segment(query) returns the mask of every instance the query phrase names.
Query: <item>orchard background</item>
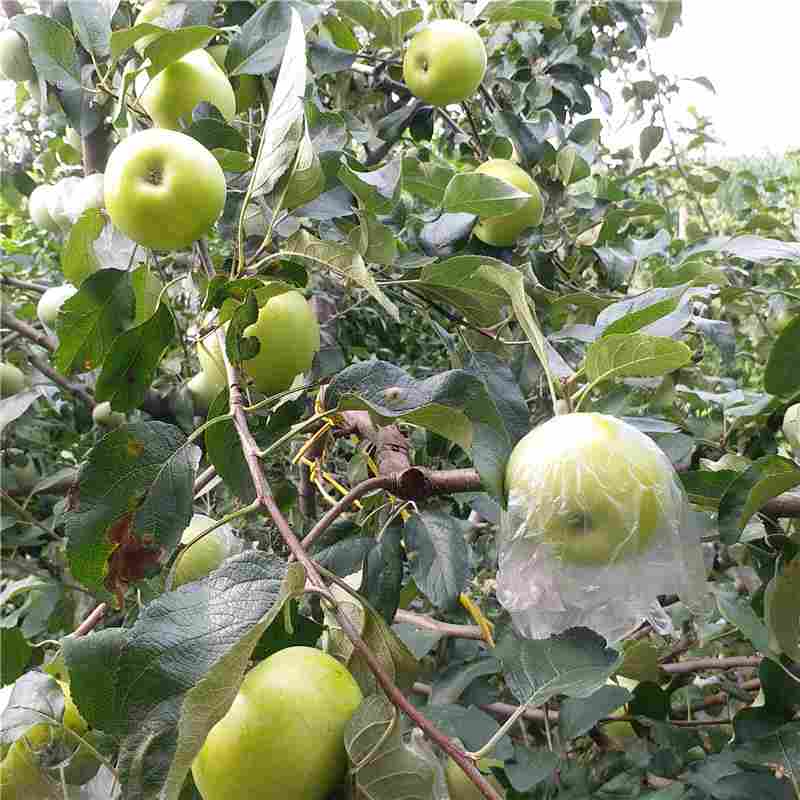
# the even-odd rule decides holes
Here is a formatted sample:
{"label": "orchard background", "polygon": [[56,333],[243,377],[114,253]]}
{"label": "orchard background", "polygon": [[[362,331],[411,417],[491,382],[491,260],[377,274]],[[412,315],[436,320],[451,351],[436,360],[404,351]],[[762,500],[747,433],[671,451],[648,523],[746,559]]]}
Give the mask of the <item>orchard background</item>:
{"label": "orchard background", "polygon": [[[293,0],[168,3],[152,27],[134,27],[139,6],[115,0],[0,0],[7,26],[24,36],[35,71],[0,117],[0,280],[2,291],[2,359],[23,371],[27,385],[0,400],[2,434],[1,741],[5,758],[45,719],[58,745],[32,750],[38,776],[25,798],[198,798],[189,768],[210,727],[230,705],[248,666],[292,645],[323,646],[349,668],[366,699],[344,732],[350,771],[335,797],[446,799],[442,756],[453,759],[469,780],[452,797],[565,798],[800,798],[800,556],[798,550],[800,424],[783,417],[800,394],[799,157],[712,160],[713,122],[696,112],[691,125],[671,123],[670,106],[686,77],[714,91],[707,77],[658,74],[648,48],[680,25],[682,2],[594,2],[590,0]],[[558,410],[597,411],[624,418],[652,438],[676,466],[701,529],[711,602],[695,614],[676,596],[661,597],[673,633],[642,625],[613,647],[585,627],[540,641],[519,638],[496,599],[497,531],[503,499],[503,467],[515,442]],[[137,96],[137,72],[150,78],[192,50],[227,43],[223,64],[240,96],[234,116],[201,102],[183,130],[216,157],[228,182],[224,213],[208,236],[175,253],[136,247],[92,206],[48,232],[32,223],[26,208],[35,187],[102,172],[116,143],[151,124]],[[304,292],[321,327],[321,349],[290,391],[266,398],[247,384],[240,368],[262,281]],[[412,96],[403,80],[402,53],[419,25],[436,18],[460,18],[480,32],[489,58],[483,82],[467,102],[435,108]],[[513,159],[534,178],[545,200],[544,219],[509,247],[491,247],[471,235],[477,219],[520,207],[519,190],[471,175],[488,158]],[[182,535],[194,512],[230,525],[244,547],[211,575],[173,590],[177,570]],[[197,341],[220,328],[219,312],[228,320],[224,390],[198,392]],[[598,114],[621,84],[621,101],[642,127],[638,147],[610,150]],[[78,287],[49,330],[36,315],[41,293],[67,281]],[[286,180],[312,163],[320,166],[313,198],[287,211]],[[63,688],[67,684],[83,724],[68,723]],[[95,769],[69,771],[87,757]]]}

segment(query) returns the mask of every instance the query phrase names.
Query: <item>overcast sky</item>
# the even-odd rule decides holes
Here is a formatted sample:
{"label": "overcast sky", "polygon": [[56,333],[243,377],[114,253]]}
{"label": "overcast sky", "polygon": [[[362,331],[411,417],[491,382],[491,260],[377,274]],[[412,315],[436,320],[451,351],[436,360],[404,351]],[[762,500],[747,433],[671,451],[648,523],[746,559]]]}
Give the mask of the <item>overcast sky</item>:
{"label": "overcast sky", "polygon": [[[683,25],[676,28],[670,37],[651,43],[654,70],[671,76],[692,77],[703,75],[710,79],[716,90],[716,95],[693,83],[682,83],[680,96],[670,106],[669,119],[686,118],[686,108],[691,104],[712,119],[717,136],[724,141],[724,154],[755,154],[769,151],[780,154],[791,148],[800,150],[800,95],[797,90],[800,72],[800,0],[683,0]],[[626,144],[638,143],[638,131],[629,127],[614,134],[614,142],[624,139]]]}

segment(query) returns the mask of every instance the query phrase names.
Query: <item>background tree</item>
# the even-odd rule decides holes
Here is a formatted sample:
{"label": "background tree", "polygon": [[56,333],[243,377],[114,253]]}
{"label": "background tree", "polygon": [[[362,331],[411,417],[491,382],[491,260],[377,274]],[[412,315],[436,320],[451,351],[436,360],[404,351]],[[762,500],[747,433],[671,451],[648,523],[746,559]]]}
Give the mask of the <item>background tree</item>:
{"label": "background tree", "polygon": [[[296,718],[314,712],[316,730],[297,736],[288,724],[245,745],[294,747],[273,784],[300,797],[340,796],[380,798],[666,796],[678,798],[800,797],[800,639],[797,439],[798,345],[797,153],[777,163],[708,160],[712,123],[697,112],[694,128],[672,129],[668,109],[679,83],[653,70],[647,46],[679,25],[681,4],[534,0],[279,0],[247,2],[1,0],[8,22],[0,41],[0,63],[16,85],[0,138],[0,281],[2,285],[2,692],[0,783],[4,797],[197,798],[191,767],[210,729],[232,706],[247,719],[252,686],[319,665],[321,678],[294,685]],[[589,626],[528,639],[513,624],[496,570],[510,482],[504,474],[512,449],[537,423],[577,410],[623,418],[641,452],[655,451],[682,510],[668,575],[676,594],[627,569],[606,632],[632,611],[627,598],[652,591],[658,598],[610,643]],[[621,80],[632,119],[646,120],[637,150],[610,151],[593,108],[609,106],[613,80]],[[445,31],[448,47],[429,50],[449,82],[454,61],[465,81],[440,93],[402,67],[411,40]],[[536,579],[538,615],[582,568],[613,574],[567,547]],[[623,504],[648,495],[619,480],[597,495]],[[597,467],[630,457],[633,448],[603,449]],[[699,575],[709,590],[693,604],[682,589]],[[204,800],[232,792],[216,775]],[[302,764],[314,762],[322,778],[308,786]],[[423,38],[414,62],[431,71]],[[211,736],[200,759],[216,767]],[[39,300],[63,284],[55,307]]]}

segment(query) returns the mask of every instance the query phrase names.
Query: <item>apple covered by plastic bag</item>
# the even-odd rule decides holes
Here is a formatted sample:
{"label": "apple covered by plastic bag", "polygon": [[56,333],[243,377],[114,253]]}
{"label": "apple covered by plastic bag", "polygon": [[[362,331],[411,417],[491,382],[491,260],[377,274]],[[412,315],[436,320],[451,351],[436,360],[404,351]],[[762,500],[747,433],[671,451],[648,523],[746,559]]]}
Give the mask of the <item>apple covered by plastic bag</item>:
{"label": "apple covered by plastic bag", "polygon": [[514,626],[523,635],[540,639],[578,625],[592,628],[612,643],[646,619],[660,631],[670,630],[670,622],[657,600],[659,595],[677,593],[688,606],[699,607],[705,595],[705,571],[697,526],[692,523],[685,493],[668,458],[654,442],[630,424],[613,417],[595,413],[576,413],[555,417],[534,429],[516,445],[506,468],[507,510],[502,514],[497,583],[498,599],[511,615]]}

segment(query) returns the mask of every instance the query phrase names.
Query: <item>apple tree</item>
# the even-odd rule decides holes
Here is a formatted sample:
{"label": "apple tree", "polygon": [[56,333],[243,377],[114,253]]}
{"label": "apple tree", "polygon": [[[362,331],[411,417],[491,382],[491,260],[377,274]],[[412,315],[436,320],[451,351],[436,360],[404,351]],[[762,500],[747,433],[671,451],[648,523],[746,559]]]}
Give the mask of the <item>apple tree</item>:
{"label": "apple tree", "polygon": [[[681,0],[146,0],[1,0],[0,67],[7,92],[0,118],[0,217],[2,509],[0,781],[4,798],[431,798],[657,797],[724,800],[746,797],[800,798],[800,464],[797,184],[705,158],[714,127],[702,114],[680,129],[669,117],[682,78],[657,73],[648,46],[681,23]],[[637,148],[615,149],[600,117],[617,103],[642,127]]]}

